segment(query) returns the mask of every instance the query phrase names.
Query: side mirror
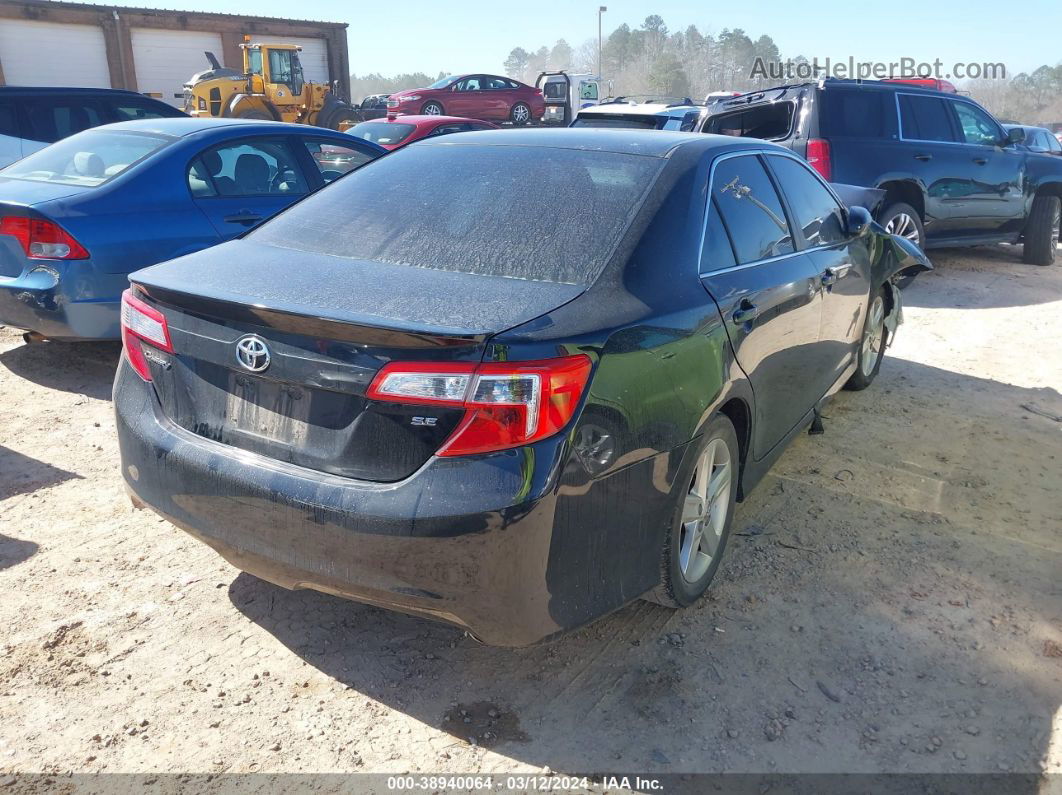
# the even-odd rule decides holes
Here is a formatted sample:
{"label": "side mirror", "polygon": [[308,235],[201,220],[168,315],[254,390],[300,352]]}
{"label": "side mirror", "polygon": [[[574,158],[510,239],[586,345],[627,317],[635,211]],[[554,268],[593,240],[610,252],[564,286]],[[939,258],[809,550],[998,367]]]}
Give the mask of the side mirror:
{"label": "side mirror", "polygon": [[872,217],[870,212],[865,208],[861,206],[850,206],[847,212],[847,229],[849,234],[854,237],[862,236],[872,222]]}
{"label": "side mirror", "polygon": [[1025,128],[1015,127],[1006,131],[1006,137],[1003,143],[1004,146],[1014,144],[1019,144],[1024,143],[1026,136]]}

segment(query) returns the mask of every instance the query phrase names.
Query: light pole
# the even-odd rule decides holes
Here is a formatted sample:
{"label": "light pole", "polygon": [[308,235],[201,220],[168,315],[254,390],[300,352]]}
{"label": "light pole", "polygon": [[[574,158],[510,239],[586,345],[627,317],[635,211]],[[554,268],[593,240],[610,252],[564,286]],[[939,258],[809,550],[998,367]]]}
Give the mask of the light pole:
{"label": "light pole", "polygon": [[607,6],[599,6],[598,17],[599,26],[598,57],[598,78],[602,79],[602,14],[607,11]]}

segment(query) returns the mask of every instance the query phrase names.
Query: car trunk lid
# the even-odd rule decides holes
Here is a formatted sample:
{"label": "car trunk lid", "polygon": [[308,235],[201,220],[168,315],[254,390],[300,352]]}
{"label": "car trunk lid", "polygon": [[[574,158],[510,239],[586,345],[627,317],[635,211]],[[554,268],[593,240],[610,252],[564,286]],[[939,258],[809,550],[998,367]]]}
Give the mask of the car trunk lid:
{"label": "car trunk lid", "polygon": [[[341,476],[388,483],[409,476],[437,451],[465,414],[461,408],[372,401],[365,393],[379,369],[393,361],[438,362],[479,362],[491,335],[540,316],[576,297],[584,287],[424,269],[290,251],[242,240],[134,273],[130,280],[166,318],[175,353],[148,349],[147,359],[162,410],[175,424],[205,438],[282,461]],[[268,364],[256,373],[237,356],[240,340],[254,340],[268,351]]]}

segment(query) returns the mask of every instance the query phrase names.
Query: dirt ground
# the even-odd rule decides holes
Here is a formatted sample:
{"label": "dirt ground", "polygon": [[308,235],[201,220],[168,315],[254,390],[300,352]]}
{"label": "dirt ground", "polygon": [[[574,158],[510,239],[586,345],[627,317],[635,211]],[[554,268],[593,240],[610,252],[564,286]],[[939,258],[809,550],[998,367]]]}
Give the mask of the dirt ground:
{"label": "dirt ground", "polygon": [[109,395],[118,348],[105,345],[25,344],[13,329],[0,334],[0,772],[443,771],[633,771],[1062,772],[1062,269],[1022,265],[1013,249],[936,253],[937,268],[906,291],[906,322],[872,389],[838,396],[828,410],[825,436],[799,438],[736,514],[735,535],[710,598],[681,613],[640,601],[550,645],[518,651],[484,647],[452,628],[310,592],[289,592],[247,576],[148,511],[133,511],[121,485]]}

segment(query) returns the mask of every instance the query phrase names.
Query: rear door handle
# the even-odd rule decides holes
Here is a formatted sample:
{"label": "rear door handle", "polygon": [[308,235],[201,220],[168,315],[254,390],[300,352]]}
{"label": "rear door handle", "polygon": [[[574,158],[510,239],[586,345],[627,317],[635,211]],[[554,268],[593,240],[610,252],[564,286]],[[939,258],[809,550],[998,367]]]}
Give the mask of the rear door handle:
{"label": "rear door handle", "polygon": [[845,277],[852,268],[852,263],[845,263],[840,265],[827,267],[821,274],[821,283],[825,286],[833,285],[840,279]]}
{"label": "rear door handle", "polygon": [[988,161],[987,160],[986,158],[976,157],[978,158],[973,158],[973,162],[976,164],[981,165],[986,165]]}
{"label": "rear door handle", "polygon": [[932,154],[915,154],[914,157],[915,159],[923,162],[928,161],[932,159]]}
{"label": "rear door handle", "polygon": [[733,322],[737,325],[742,325],[755,319],[759,313],[759,308],[747,299],[742,299],[738,308],[733,312],[732,317]]}
{"label": "rear door handle", "polygon": [[232,215],[224,217],[225,222],[241,224],[247,226],[253,225],[263,220],[261,215],[245,210]]}

